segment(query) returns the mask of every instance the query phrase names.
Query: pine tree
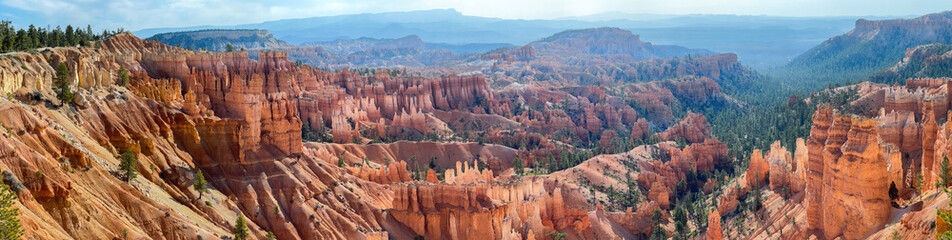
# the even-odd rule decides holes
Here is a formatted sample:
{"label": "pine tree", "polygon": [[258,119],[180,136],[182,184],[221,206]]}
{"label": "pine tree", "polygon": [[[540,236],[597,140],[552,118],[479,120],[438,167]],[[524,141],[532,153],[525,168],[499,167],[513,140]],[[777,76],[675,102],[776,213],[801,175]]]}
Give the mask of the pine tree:
{"label": "pine tree", "polygon": [[65,43],[61,46],[71,46],[75,45],[75,34],[71,25],[69,25],[66,27],[65,38]]}
{"label": "pine tree", "polygon": [[19,210],[16,204],[17,195],[12,191],[8,185],[0,183],[0,239],[20,239],[23,233],[19,218]]}
{"label": "pine tree", "polygon": [[70,72],[67,66],[63,63],[59,63],[56,67],[56,74],[54,78],[54,90],[57,94],[57,98],[61,101],[62,104],[66,104],[72,102],[74,96],[70,89],[70,84],[69,79]]}
{"label": "pine tree", "polygon": [[675,223],[675,229],[678,235],[682,237],[686,236],[688,232],[687,223],[687,216],[686,212],[683,207],[676,207],[673,216]]}
{"label": "pine tree", "polygon": [[137,168],[136,170],[137,160],[135,154],[129,150],[127,150],[119,156],[121,160],[119,167],[119,171],[120,175],[124,181],[128,182],[137,177]]}
{"label": "pine tree", "polygon": [[125,86],[129,83],[129,79],[128,72],[124,67],[125,66],[120,66],[119,70],[118,71],[118,77],[117,84],[121,86]]}
{"label": "pine tree", "polygon": [[238,218],[233,228],[232,227],[232,232],[234,235],[234,240],[247,240],[249,237],[248,229],[246,223],[246,222],[243,216],[239,214]]}
{"label": "pine tree", "polygon": [[940,163],[939,184],[939,188],[944,188],[949,185],[952,181],[952,167],[950,167],[949,160],[947,156],[944,156],[942,162]]}
{"label": "pine tree", "polygon": [[233,52],[235,50],[233,45],[229,43],[227,43],[226,46],[226,52]]}
{"label": "pine tree", "polygon": [[524,173],[524,169],[525,167],[524,163],[522,159],[518,157],[515,157],[513,160],[513,168],[515,172],[515,173],[520,175]]}
{"label": "pine tree", "polygon": [[199,194],[199,199],[201,199],[203,195],[203,193],[207,191],[207,183],[203,175],[202,171],[199,169],[196,171],[196,175],[195,180],[193,184],[193,188],[200,193]]}

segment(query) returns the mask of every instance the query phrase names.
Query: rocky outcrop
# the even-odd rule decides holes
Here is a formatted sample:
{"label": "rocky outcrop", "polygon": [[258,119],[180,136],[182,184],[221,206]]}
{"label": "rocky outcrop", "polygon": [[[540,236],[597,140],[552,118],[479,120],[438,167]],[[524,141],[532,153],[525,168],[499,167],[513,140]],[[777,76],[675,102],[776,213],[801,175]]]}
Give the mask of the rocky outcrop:
{"label": "rocky outcrop", "polygon": [[631,132],[629,136],[630,139],[644,139],[648,137],[650,133],[650,130],[648,122],[643,118],[639,118],[638,121],[633,124]]}
{"label": "rocky outcrop", "polygon": [[532,234],[534,238],[543,239],[545,233],[556,230],[577,232],[584,232],[590,227],[586,211],[567,209],[562,199],[561,190],[556,188],[551,194],[546,191],[541,178],[526,178],[512,182],[497,181],[448,184],[434,184],[418,183],[394,185],[395,196],[390,214],[398,221],[409,227],[417,235],[435,239],[509,239]]}
{"label": "rocky outcrop", "polygon": [[362,165],[359,167],[351,167],[347,168],[349,174],[353,175],[361,179],[382,184],[388,184],[398,182],[406,182],[411,180],[410,176],[407,170],[407,166],[406,162],[400,161],[392,162],[384,168],[378,169],[371,168],[367,165]]}
{"label": "rocky outcrop", "polygon": [[857,119],[840,115],[827,108],[820,108],[814,116],[814,126],[809,141],[810,161],[807,188],[807,203],[809,224],[810,228],[820,230],[825,238],[844,237],[848,239],[858,239],[881,227],[887,221],[890,207],[887,192],[889,185],[888,163],[884,159],[887,146],[881,146],[875,120]]}
{"label": "rocky outcrop", "polygon": [[[534,86],[495,93],[483,75],[420,75],[391,70],[326,72],[295,63],[282,51],[256,51],[256,61],[245,51],[220,53],[185,50],[120,34],[97,43],[98,48],[55,48],[36,53],[15,53],[0,60],[0,93],[13,95],[16,100],[0,100],[0,121],[6,132],[0,140],[0,166],[22,182],[26,191],[21,192],[29,238],[115,238],[127,231],[132,238],[203,239],[230,237],[229,229],[237,216],[245,216],[256,239],[271,231],[278,239],[327,239],[484,238],[543,239],[553,231],[568,233],[569,238],[598,239],[627,238],[651,232],[650,219],[655,210],[672,208],[677,182],[691,174],[708,174],[728,160],[727,145],[709,137],[710,128],[703,116],[691,113],[663,134],[667,139],[687,138],[689,145],[681,150],[674,141],[640,147],[627,153],[597,156],[574,168],[543,176],[518,178],[512,174],[512,160],[519,155],[530,165],[576,141],[612,147],[621,133],[647,139],[651,127],[672,125],[669,105],[727,99],[714,79],[688,77],[648,83],[628,84],[618,89],[631,94],[625,97],[613,96],[601,86],[551,88]],[[71,68],[70,80],[78,93],[73,105],[60,106],[49,86],[54,65],[62,62]],[[630,210],[611,202],[605,190],[593,191],[582,183],[641,192],[650,199]],[[138,158],[141,177],[126,184],[114,177],[120,153],[130,152]],[[529,145],[524,151],[493,144],[449,142],[399,141],[382,145],[367,143],[425,136]],[[323,139],[326,130],[335,144],[301,142],[305,124]],[[190,187],[198,169],[204,173],[213,191],[200,194]],[[127,69],[132,81],[126,86],[114,85],[119,67]],[[477,137],[453,133],[449,128],[474,130],[485,134]],[[526,48],[516,56],[535,62],[532,48]],[[479,118],[505,123],[488,127],[472,120]],[[628,99],[649,111],[635,111]],[[663,121],[644,119],[657,112]],[[587,201],[593,196],[607,204]]]}
{"label": "rocky outcrop", "polygon": [[[745,181],[748,187],[753,188],[758,188],[766,186],[766,181],[769,176],[770,165],[768,163],[764,158],[763,155],[759,149],[755,149],[751,155],[750,162],[745,174]],[[777,154],[783,154],[782,152]]]}
{"label": "rocky outcrop", "polygon": [[721,220],[721,216],[717,209],[713,209],[708,216],[708,220],[706,234],[706,239],[711,240],[718,240],[723,239],[722,235]]}
{"label": "rocky outcrop", "polygon": [[[833,37],[816,47],[796,58],[791,62],[791,66],[801,66],[807,68],[821,69],[857,61],[862,61],[868,63],[856,70],[861,74],[874,73],[895,63],[895,59],[900,59],[907,50],[922,44],[935,43],[950,43],[951,33],[945,29],[952,23],[952,12],[945,11],[926,15],[915,18],[904,18],[877,20],[860,19],[856,21],[854,29],[842,35]],[[822,60],[836,59],[830,62]],[[902,76],[907,78],[912,76]]]}
{"label": "rocky outcrop", "polygon": [[[273,232],[279,239],[387,239],[389,230],[401,227],[387,222],[386,210],[392,207],[393,190],[379,182],[408,181],[406,165],[393,165],[385,169],[353,169],[350,175],[317,147],[303,147],[301,140],[302,118],[316,124],[335,116],[354,119],[356,125],[372,123],[368,119],[391,121],[392,115],[383,116],[381,108],[395,112],[415,106],[452,107],[497,111],[481,77],[414,78],[406,75],[397,80],[374,80],[384,93],[388,85],[403,92],[380,95],[396,101],[369,101],[356,84],[372,80],[347,71],[328,73],[292,63],[282,52],[261,52],[254,61],[245,52],[223,53],[193,52],[139,39],[129,34],[120,34],[97,43],[100,48],[56,48],[2,60],[3,95],[16,95],[17,101],[2,100],[4,134],[0,164],[16,179],[28,180],[21,199],[30,212],[24,222],[34,227],[27,232],[27,238],[111,238],[126,232],[133,238],[162,237],[168,239],[218,238],[231,235],[229,229],[237,215],[244,215],[255,238],[263,238],[266,232]],[[62,62],[71,69],[70,79],[77,92],[77,105],[58,108],[50,89],[53,66]],[[113,177],[119,154],[127,151],[136,154],[141,177],[127,184]],[[190,185],[196,169],[201,169],[213,190],[200,200]],[[120,65],[129,71],[131,82],[126,88],[113,85]],[[458,150],[471,156],[481,151]],[[477,106],[476,98],[487,99]]]}
{"label": "rocky outcrop", "polygon": [[689,143],[702,143],[711,133],[711,127],[708,123],[705,116],[689,112],[681,121],[664,131],[657,134],[661,139],[670,140],[683,139]]}
{"label": "rocky outcrop", "polygon": [[234,51],[238,51],[243,49],[254,50],[284,48],[295,47],[291,44],[274,38],[273,35],[266,30],[232,30],[218,29],[216,30],[202,30],[182,32],[163,33],[155,35],[149,38],[167,45],[197,50],[204,49],[211,51],[223,52],[227,50],[227,45],[232,45]]}
{"label": "rocky outcrop", "polygon": [[703,143],[698,143],[692,144],[684,148],[683,153],[695,161],[694,170],[698,172],[710,172],[714,171],[716,166],[723,165],[728,155],[728,149],[726,144],[714,138],[704,139]]}

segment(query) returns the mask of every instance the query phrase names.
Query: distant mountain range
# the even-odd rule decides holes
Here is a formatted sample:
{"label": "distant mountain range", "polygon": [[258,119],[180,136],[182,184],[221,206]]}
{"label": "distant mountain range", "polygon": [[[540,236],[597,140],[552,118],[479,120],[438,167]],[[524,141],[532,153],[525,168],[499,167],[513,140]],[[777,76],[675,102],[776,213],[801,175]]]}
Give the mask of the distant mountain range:
{"label": "distant mountain range", "polygon": [[[523,45],[565,30],[605,27],[618,27],[639,34],[642,39],[659,44],[708,49],[718,52],[736,52],[746,64],[756,66],[773,66],[785,64],[794,57],[830,37],[847,31],[858,17],[817,17],[809,18],[787,17],[718,15],[641,15],[613,13],[549,20],[517,20],[471,16],[464,15],[452,9],[346,15],[280,20],[260,23],[228,26],[200,26],[181,28],[144,29],[133,33],[140,37],[147,38],[159,33],[207,29],[263,29],[273,33],[276,38],[295,44],[364,38],[395,39],[413,35],[426,40],[429,46],[447,49],[459,53],[472,52],[510,45]],[[882,17],[866,17],[870,19],[879,19]]]}
{"label": "distant mountain range", "polygon": [[231,44],[235,50],[245,49],[250,50],[276,49],[296,47],[294,45],[275,38],[267,30],[212,30],[200,30],[157,34],[149,38],[171,46],[177,46],[182,48],[195,49],[205,49],[211,51],[226,51],[227,44]]}
{"label": "distant mountain range", "polygon": [[890,84],[897,82],[904,83],[907,79],[914,78],[952,78],[952,44],[933,43],[916,47],[907,51],[901,61],[891,67],[881,71],[871,77],[871,81]]}
{"label": "distant mountain range", "polygon": [[901,60],[908,50],[920,45],[936,43],[952,43],[952,10],[909,19],[895,19],[874,21],[862,19],[856,21],[854,29],[845,34],[834,37],[813,48],[799,56],[789,64],[787,68],[814,73],[827,74],[835,74],[848,78],[864,78],[879,70],[890,66]]}
{"label": "distant mountain range", "polygon": [[629,31],[616,28],[600,28],[573,30],[567,30],[528,44],[538,53],[553,55],[568,59],[581,55],[621,55],[628,56],[635,60],[662,59],[692,55],[709,55],[715,53],[709,50],[697,49],[689,49],[684,47],[669,45],[655,45],[640,40],[640,36],[636,35]]}
{"label": "distant mountain range", "polygon": [[514,45],[503,43],[481,43],[459,44],[433,43],[426,43],[418,35],[410,35],[399,38],[370,38],[366,37],[355,39],[342,39],[330,41],[323,41],[303,43],[302,46],[306,46],[321,47],[330,52],[336,54],[351,54],[357,52],[376,49],[391,49],[410,48],[414,49],[447,50],[457,54],[480,52],[488,51],[494,49],[513,46]]}
{"label": "distant mountain range", "polygon": [[[491,66],[485,60],[508,62],[534,60],[533,64],[553,65],[557,67],[568,67],[607,66],[645,60],[710,55],[715,52],[702,49],[693,49],[670,45],[656,45],[641,40],[639,36],[627,30],[607,27],[564,31],[517,48],[508,45],[476,44],[463,45],[429,44],[416,35],[412,35],[394,39],[363,38],[305,43],[300,45],[291,44],[276,38],[266,30],[226,30],[220,29],[188,31],[158,34],[150,38],[168,45],[222,52],[230,43],[235,50],[244,49],[254,52],[266,50],[280,50],[288,52],[291,59],[301,61],[315,67],[332,69],[355,68],[445,67],[462,66],[468,70],[482,70]],[[455,51],[448,49],[456,47]]]}

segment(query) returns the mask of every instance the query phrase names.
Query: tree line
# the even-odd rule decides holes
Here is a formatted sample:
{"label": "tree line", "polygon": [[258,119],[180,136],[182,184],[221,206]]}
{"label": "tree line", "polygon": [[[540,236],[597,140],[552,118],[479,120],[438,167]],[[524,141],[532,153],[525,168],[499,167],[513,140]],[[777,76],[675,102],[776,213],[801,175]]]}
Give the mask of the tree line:
{"label": "tree line", "polygon": [[85,29],[78,28],[68,25],[64,29],[58,25],[54,28],[48,27],[44,28],[31,25],[25,29],[18,29],[14,27],[12,21],[0,21],[0,53],[22,51],[26,51],[37,48],[47,47],[80,46],[88,46],[91,41],[96,41],[116,34],[125,31],[121,28],[114,31],[104,30],[100,33],[93,32],[91,26],[87,25]]}

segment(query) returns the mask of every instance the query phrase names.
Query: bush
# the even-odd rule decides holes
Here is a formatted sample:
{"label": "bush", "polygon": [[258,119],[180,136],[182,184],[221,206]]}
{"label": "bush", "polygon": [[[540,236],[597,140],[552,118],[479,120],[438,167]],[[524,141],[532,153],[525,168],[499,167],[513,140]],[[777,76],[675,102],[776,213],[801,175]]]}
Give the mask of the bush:
{"label": "bush", "polygon": [[545,235],[553,239],[558,240],[564,239],[568,236],[567,235],[566,233],[558,232],[551,232]]}
{"label": "bush", "polygon": [[126,86],[129,82],[129,80],[128,71],[122,66],[121,65],[118,71],[118,75],[117,84],[121,86]]}

